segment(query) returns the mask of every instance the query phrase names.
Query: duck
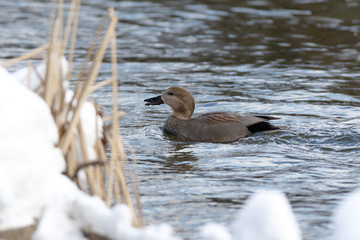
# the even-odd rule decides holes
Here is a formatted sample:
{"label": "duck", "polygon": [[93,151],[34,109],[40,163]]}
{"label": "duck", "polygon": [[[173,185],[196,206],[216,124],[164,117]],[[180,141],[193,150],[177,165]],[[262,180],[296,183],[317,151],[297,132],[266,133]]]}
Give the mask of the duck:
{"label": "duck", "polygon": [[232,112],[220,111],[205,113],[195,117],[193,115],[195,108],[195,101],[192,95],[186,89],[175,86],[167,89],[160,95],[155,97],[145,99],[146,105],[148,106],[164,104],[169,105],[173,112],[165,121],[163,128],[166,132],[179,137],[187,139],[192,141],[203,142],[224,143],[233,142],[246,137],[256,132],[272,131],[280,129],[268,121],[279,119],[278,117],[266,116],[257,116],[240,114]]}

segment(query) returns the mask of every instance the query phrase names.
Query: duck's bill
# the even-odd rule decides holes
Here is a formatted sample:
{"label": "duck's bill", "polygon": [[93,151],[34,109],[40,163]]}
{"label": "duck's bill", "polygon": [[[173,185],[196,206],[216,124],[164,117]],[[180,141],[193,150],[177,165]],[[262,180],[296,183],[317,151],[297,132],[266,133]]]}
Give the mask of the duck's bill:
{"label": "duck's bill", "polygon": [[159,105],[164,103],[162,99],[161,100],[161,95],[156,97],[146,99],[143,101],[148,102],[144,105]]}

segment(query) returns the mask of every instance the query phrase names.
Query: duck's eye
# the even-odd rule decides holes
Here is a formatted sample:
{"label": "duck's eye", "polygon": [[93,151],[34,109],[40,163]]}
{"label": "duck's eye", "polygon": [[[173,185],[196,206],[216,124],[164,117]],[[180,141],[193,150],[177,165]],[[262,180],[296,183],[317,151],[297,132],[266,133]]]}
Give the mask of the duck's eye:
{"label": "duck's eye", "polygon": [[171,96],[175,94],[173,92],[169,92],[169,93],[167,94]]}

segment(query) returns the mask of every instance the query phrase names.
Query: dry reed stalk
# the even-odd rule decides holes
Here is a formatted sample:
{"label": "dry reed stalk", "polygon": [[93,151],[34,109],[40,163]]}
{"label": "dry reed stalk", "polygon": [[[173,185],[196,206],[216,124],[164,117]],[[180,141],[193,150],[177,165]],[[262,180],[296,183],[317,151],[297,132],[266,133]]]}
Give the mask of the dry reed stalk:
{"label": "dry reed stalk", "polygon": [[115,181],[113,188],[114,190],[115,201],[118,203],[119,202],[121,202],[121,196],[120,185],[118,181]]}
{"label": "dry reed stalk", "polygon": [[[120,156],[119,160],[121,160],[115,162],[116,166],[115,170],[116,170],[117,181],[120,186],[122,201],[129,206],[130,206],[130,211],[131,209],[133,215],[137,216],[135,209],[132,202],[130,194],[128,194],[127,182],[125,176],[124,169],[122,165],[123,161],[127,163],[127,160],[125,152],[123,148],[122,144],[118,143],[117,145],[116,143],[118,153]],[[142,219],[140,222],[138,218],[133,218],[133,225],[139,227],[141,227],[142,223]],[[140,207],[138,204],[138,208],[140,212],[141,211]],[[121,139],[120,135],[119,138]],[[138,194],[137,197],[139,197]],[[137,193],[136,191],[135,194]]]}
{"label": "dry reed stalk", "polygon": [[31,62],[30,60],[27,65],[28,72],[27,74],[27,78],[26,85],[29,89],[31,85],[30,86],[31,82],[30,80],[31,74],[31,70],[33,67],[32,63]]}
{"label": "dry reed stalk", "polygon": [[79,2],[78,0],[73,0],[70,5],[70,9],[65,29],[63,43],[64,43],[62,51],[62,55],[63,55],[67,47],[67,46],[70,36],[71,30],[74,33],[72,38],[76,37],[77,30],[78,24],[78,13],[77,8],[78,8],[80,3]]}
{"label": "dry reed stalk", "polygon": [[[67,21],[65,33],[64,37],[64,41],[63,54],[64,54],[67,47],[68,39],[71,31],[72,31],[72,35],[70,40],[69,55],[68,59],[69,65],[69,70],[67,75],[66,78],[67,81],[70,81],[72,66],[74,58],[75,46],[77,37],[77,33],[79,20],[79,10],[81,2],[81,0],[74,0],[71,2],[71,6],[69,16]],[[75,14],[70,14],[73,12]]]}
{"label": "dry reed stalk", "polygon": [[[61,43],[59,38],[61,25],[60,20],[62,19],[57,19],[55,22],[54,29],[50,45],[47,56],[47,64],[45,77],[44,96],[42,96],[46,102],[50,107],[53,107],[57,97],[62,93],[63,89],[62,88],[61,65],[60,55]],[[55,110],[58,112],[58,109]],[[59,93],[60,91],[60,94],[56,94]]]}
{"label": "dry reed stalk", "polygon": [[[103,199],[105,198],[105,193],[104,189],[105,187],[103,179],[99,172],[99,170],[100,170],[98,165],[93,166],[89,165],[90,167],[85,168],[85,172],[87,176],[88,184],[90,192],[92,195],[96,195]],[[81,122],[80,122],[77,129],[81,148],[82,151],[83,161],[85,164],[91,162],[91,160],[88,155],[87,147],[88,145],[84,136],[83,127],[82,129]]]}
{"label": "dry reed stalk", "polygon": [[1,63],[1,65],[5,68],[11,67],[12,66],[16,64],[35,57],[39,55],[45,51],[49,48],[49,45],[46,44],[46,45],[39,47],[23,55],[9,60]]}
{"label": "dry reed stalk", "polygon": [[90,93],[94,92],[100,88],[104,87],[104,86],[108,85],[114,81],[114,79],[112,78],[110,79],[104,80],[101,82],[91,87],[89,90]]}
{"label": "dry reed stalk", "polygon": [[[113,195],[114,179],[114,175],[115,161],[117,161],[116,157],[115,146],[115,141],[111,141],[113,140],[109,137],[109,133],[105,135],[107,142],[111,143],[110,144],[111,157],[109,160],[109,165],[107,170],[108,174],[108,186],[107,193],[105,201],[110,206]],[[116,202],[118,202],[117,200]]]}
{"label": "dry reed stalk", "polygon": [[74,110],[73,117],[68,128],[60,142],[59,146],[64,155],[67,151],[69,146],[72,139],[72,133],[80,120],[80,110],[83,104],[89,96],[90,91],[89,90],[90,87],[94,82],[99,72],[100,66],[105,53],[106,48],[112,35],[116,34],[115,33],[115,28],[117,21],[117,17],[110,15],[111,16],[109,25],[108,29],[98,50],[93,61],[91,68],[86,80],[86,83],[82,90],[76,106]]}
{"label": "dry reed stalk", "polygon": [[[79,122],[77,126],[78,139],[80,144],[81,149],[82,161],[81,163],[86,163],[90,162],[89,155],[88,157],[87,145],[86,141],[84,137],[84,134],[81,122]],[[94,183],[94,173],[92,168],[86,168],[85,171],[87,177],[88,185],[90,192],[91,195],[98,195],[98,192],[96,191],[96,187]]]}
{"label": "dry reed stalk", "polygon": [[54,27],[53,26],[54,21],[55,23],[56,8],[57,10],[56,4],[57,6],[57,0],[52,0],[51,3],[52,8],[51,6],[50,16],[48,28],[48,39],[52,39],[51,38],[52,31]]}
{"label": "dry reed stalk", "polygon": [[[143,225],[143,219],[139,221],[135,210],[127,187],[125,174],[121,165],[120,166],[121,160],[127,160],[124,149],[123,149],[121,136],[119,132],[119,127],[118,120],[121,115],[118,111],[117,98],[117,72],[116,51],[115,26],[117,22],[117,17],[115,17],[114,11],[111,7],[109,10],[110,22],[102,42],[94,58],[92,68],[87,76],[86,83],[83,87],[84,88],[79,97],[87,97],[94,89],[92,86],[100,68],[99,60],[103,58],[106,48],[111,40],[112,65],[113,93],[113,103],[112,134],[112,141],[108,137],[108,141],[110,144],[111,152],[110,165],[107,169],[108,174],[108,185],[110,188],[108,189],[105,201],[109,204],[112,195],[114,195],[111,189],[113,185],[114,189],[116,202],[119,203],[119,196],[121,196],[123,202],[129,206],[133,214],[133,225],[138,226]],[[137,190],[135,190],[137,200],[139,197]],[[96,154],[106,156],[105,152]],[[142,211],[139,207],[140,217]],[[93,43],[91,51],[93,51],[94,44]],[[100,169],[98,169],[98,175],[100,174]],[[105,84],[110,83],[110,81],[103,83]],[[118,153],[122,157],[118,158]],[[112,184],[113,179],[116,181]],[[99,147],[98,151],[103,147]],[[75,110],[74,117],[76,112],[77,108]],[[81,101],[77,101],[81,104]],[[115,176],[113,173],[115,170]],[[100,30],[98,30],[99,34]]]}
{"label": "dry reed stalk", "polygon": [[[117,137],[118,135],[118,119],[113,115],[116,115],[118,110],[117,103],[117,77],[115,79],[117,75],[117,71],[115,71],[115,75],[115,76],[114,76],[114,68],[112,63],[112,72],[113,76],[112,81],[113,105],[113,109],[112,116],[113,116],[112,121],[112,132],[113,136],[118,139]],[[114,173],[112,170],[116,167],[115,163],[120,160],[117,158],[116,149],[116,142],[114,141],[108,136],[107,140],[109,141],[110,140],[111,141],[110,148],[111,146],[111,150],[110,169],[109,184],[112,183],[109,186],[108,190],[108,194],[106,202],[110,201],[112,197],[112,193],[111,189],[113,186],[114,177]],[[114,34],[111,39],[116,38]],[[117,185],[117,182],[115,182],[114,186],[118,186]],[[119,188],[115,187],[115,190]],[[116,202],[118,202],[118,199],[116,199]],[[116,53],[116,48],[115,50],[115,55]],[[111,59],[113,62],[113,57]],[[117,194],[115,193],[115,195],[119,195]],[[112,55],[114,54],[113,52]],[[116,58],[115,61],[116,63]],[[113,90],[116,89],[115,91]]]}
{"label": "dry reed stalk", "polygon": [[[112,8],[108,11],[108,22],[107,27],[100,43],[95,51],[106,21],[105,16],[100,24],[83,64],[73,98],[70,102],[65,102],[64,78],[61,67],[61,58],[64,54],[70,39],[70,54],[69,71],[66,75],[66,79],[71,79],[71,67],[75,46],[78,23],[80,0],[72,0],[71,5],[63,37],[63,0],[53,0],[53,6],[49,27],[51,31],[50,44],[34,50],[28,54],[3,63],[4,66],[10,66],[47,50],[46,58],[47,62],[47,67],[43,84],[44,91],[41,95],[50,107],[59,131],[59,146],[66,160],[67,165],[66,174],[78,184],[84,191],[89,190],[90,194],[99,196],[109,207],[114,202],[128,204],[133,216],[133,225],[139,227],[144,225],[138,190],[136,185],[132,186],[137,203],[138,211],[137,215],[127,184],[127,178],[122,164],[129,164],[122,144],[122,140],[119,128],[119,120],[125,113],[118,110],[117,95],[118,88],[117,79],[116,33],[115,28],[118,20]],[[113,112],[110,117],[104,117],[99,113],[104,123],[111,120],[111,127],[103,127],[103,138],[96,135],[96,141],[93,147],[97,159],[89,159],[88,144],[80,118],[80,111],[83,105],[88,99],[90,94],[99,88],[112,83]],[[111,49],[112,77],[96,84],[95,80],[99,73],[103,58],[108,47]],[[77,175],[80,170],[85,170],[87,186],[81,186]],[[129,177],[134,173],[128,172]],[[56,11],[55,4],[59,6]],[[106,154],[109,147],[110,153]],[[90,60],[92,64],[88,67]]]}
{"label": "dry reed stalk", "polygon": [[82,68],[78,77],[79,81],[78,80],[75,92],[75,97],[77,97],[78,98],[81,93],[82,85],[82,81],[81,81],[86,73],[86,70],[89,63],[93,55],[96,45],[96,43],[98,43],[101,33],[104,28],[106,19],[106,15],[104,15],[95,33],[91,44],[83,62],[83,64]]}
{"label": "dry reed stalk", "polygon": [[[113,134],[113,138],[121,140],[121,135],[119,131],[118,114],[117,91],[118,87],[117,82],[118,77],[117,76],[117,58],[116,39],[116,35],[114,34],[111,40],[111,53],[112,71],[113,81],[112,85],[113,89],[113,118],[112,120],[113,124],[113,128],[112,130]],[[126,194],[129,192],[127,188],[125,175],[123,166],[121,165],[116,168],[119,175],[118,178],[118,182],[121,187],[122,192],[121,196],[123,197],[123,202],[132,207],[129,208],[133,211],[133,215],[137,215],[129,194]],[[116,164],[122,164],[123,162],[128,163],[126,155],[122,143],[124,141],[116,141],[117,145],[117,151],[120,156],[120,161],[116,161]],[[133,218],[133,224],[140,227],[144,224],[141,216],[141,219]],[[136,187],[133,187],[137,199],[139,198],[139,194]],[[142,216],[141,205],[138,205],[139,215]],[[113,12],[109,13],[114,15],[113,9],[109,9]]]}
{"label": "dry reed stalk", "polygon": [[[72,179],[76,179],[76,183],[78,183],[76,176],[77,168],[77,164],[78,166],[76,159],[77,159],[76,154],[76,148],[74,140],[71,145],[71,147],[68,152],[66,158],[67,156],[67,168],[66,172],[67,176],[68,176]],[[80,188],[80,185],[79,186]]]}
{"label": "dry reed stalk", "polygon": [[127,146],[128,150],[129,148],[131,152],[132,165],[133,167],[132,172],[134,173],[130,175],[130,179],[134,192],[136,203],[138,209],[139,221],[140,227],[145,227],[145,223],[143,214],[142,210],[142,206],[140,198],[140,194],[138,190],[137,183],[139,182],[138,178],[136,158],[134,149],[126,142],[125,142]]}

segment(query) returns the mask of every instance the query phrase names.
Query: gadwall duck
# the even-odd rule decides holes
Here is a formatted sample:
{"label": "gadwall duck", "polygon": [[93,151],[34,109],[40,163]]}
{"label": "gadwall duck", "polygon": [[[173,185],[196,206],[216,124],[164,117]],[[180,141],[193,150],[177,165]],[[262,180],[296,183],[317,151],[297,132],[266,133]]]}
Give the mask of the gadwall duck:
{"label": "gadwall duck", "polygon": [[173,111],[172,115],[165,121],[164,128],[165,131],[174,135],[195,141],[208,142],[216,142],[220,143],[227,142],[232,142],[248,136],[252,133],[279,129],[279,128],[269,123],[268,120],[280,119],[275,117],[265,116],[258,116],[244,115],[223,111],[206,113],[196,117],[191,118],[195,108],[195,102],[193,97],[189,92],[182,88],[178,87],[170,87],[161,95],[156,97],[145,99],[147,105],[159,105],[164,103],[170,106]]}

